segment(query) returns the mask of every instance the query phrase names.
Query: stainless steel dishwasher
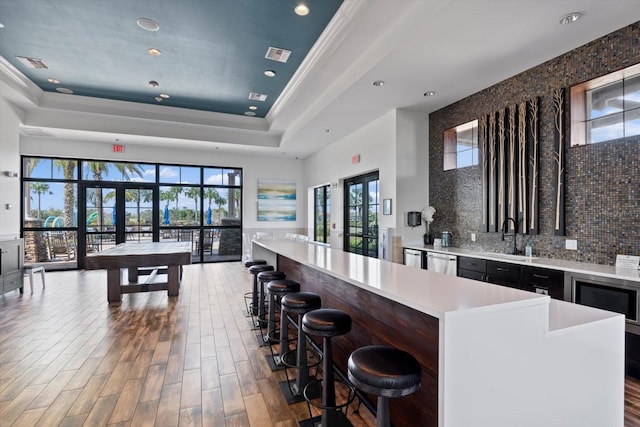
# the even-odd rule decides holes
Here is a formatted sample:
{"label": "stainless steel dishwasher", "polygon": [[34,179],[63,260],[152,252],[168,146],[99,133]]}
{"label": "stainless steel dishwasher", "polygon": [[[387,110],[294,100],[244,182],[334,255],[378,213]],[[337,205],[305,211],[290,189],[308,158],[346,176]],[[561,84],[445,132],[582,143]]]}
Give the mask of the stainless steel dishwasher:
{"label": "stainless steel dishwasher", "polygon": [[409,249],[404,249],[404,265],[410,266],[418,268],[422,268],[422,252],[424,251]]}
{"label": "stainless steel dishwasher", "polygon": [[436,252],[427,252],[426,259],[426,269],[430,271],[437,272],[449,275],[457,275],[457,256],[453,255]]}

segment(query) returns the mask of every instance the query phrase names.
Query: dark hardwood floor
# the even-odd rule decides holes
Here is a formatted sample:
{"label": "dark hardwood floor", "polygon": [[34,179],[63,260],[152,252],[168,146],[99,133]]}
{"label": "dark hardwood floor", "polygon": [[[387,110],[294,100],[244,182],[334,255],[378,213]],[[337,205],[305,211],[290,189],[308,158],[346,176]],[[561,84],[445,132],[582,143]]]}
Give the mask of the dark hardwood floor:
{"label": "dark hardwood floor", "polygon": [[[102,271],[46,272],[47,288],[43,291],[38,277],[31,295],[27,283],[24,296],[14,291],[0,297],[0,426],[153,426],[265,426],[292,427],[309,415],[305,402],[287,406],[279,391],[278,382],[284,379],[284,372],[270,372],[264,357],[269,349],[257,347],[255,334],[245,316],[243,294],[250,289],[250,277],[240,263],[191,265],[185,268],[180,297],[169,299],[165,291],[124,295],[121,307],[109,307],[106,301],[106,273]],[[640,427],[640,381],[628,378],[626,383],[625,422],[626,427]],[[375,422],[371,414],[362,406],[359,414],[348,413],[353,426],[373,426]]]}

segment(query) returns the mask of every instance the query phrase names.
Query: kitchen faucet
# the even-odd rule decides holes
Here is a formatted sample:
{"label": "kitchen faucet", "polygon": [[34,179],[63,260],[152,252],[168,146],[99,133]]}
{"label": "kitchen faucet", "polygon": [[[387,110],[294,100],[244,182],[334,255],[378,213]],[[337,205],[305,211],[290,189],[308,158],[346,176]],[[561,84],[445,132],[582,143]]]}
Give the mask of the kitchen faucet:
{"label": "kitchen faucet", "polygon": [[505,237],[505,232],[507,231],[508,223],[509,221],[513,222],[514,229],[513,238],[513,250],[512,254],[515,255],[517,254],[517,235],[518,231],[517,230],[518,226],[516,220],[510,217],[508,217],[503,221],[501,229],[502,232],[501,239],[503,242]]}

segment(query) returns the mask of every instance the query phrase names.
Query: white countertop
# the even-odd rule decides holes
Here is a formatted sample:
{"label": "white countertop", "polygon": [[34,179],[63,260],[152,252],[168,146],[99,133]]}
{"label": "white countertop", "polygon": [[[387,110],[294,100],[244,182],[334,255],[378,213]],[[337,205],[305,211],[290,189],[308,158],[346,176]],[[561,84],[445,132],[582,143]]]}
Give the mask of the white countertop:
{"label": "white countertop", "polygon": [[520,290],[427,271],[390,262],[349,253],[314,244],[285,240],[254,240],[254,244],[308,266],[325,272],[337,278],[437,318],[444,319],[450,316],[466,315],[472,312],[510,310],[521,307],[543,304],[549,304],[550,297]]}
{"label": "white countertop", "polygon": [[432,246],[418,245],[405,245],[404,248],[433,252],[444,253],[454,255],[486,259],[523,265],[529,265],[537,267],[546,268],[584,274],[590,274],[598,276],[640,282],[640,270],[618,268],[614,266],[546,258],[538,257],[533,257],[529,259],[522,257],[510,257],[503,254],[479,251],[453,247],[436,249]]}

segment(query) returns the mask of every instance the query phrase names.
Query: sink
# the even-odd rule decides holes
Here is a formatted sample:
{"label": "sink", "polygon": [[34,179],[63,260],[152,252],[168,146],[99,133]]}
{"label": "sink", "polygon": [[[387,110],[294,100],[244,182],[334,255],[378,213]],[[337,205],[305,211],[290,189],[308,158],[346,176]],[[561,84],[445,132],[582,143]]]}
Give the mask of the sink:
{"label": "sink", "polygon": [[495,258],[509,259],[514,260],[525,260],[523,261],[535,259],[538,257],[529,257],[525,255],[517,255],[500,253],[490,252],[482,252],[478,254],[480,255]]}

